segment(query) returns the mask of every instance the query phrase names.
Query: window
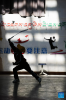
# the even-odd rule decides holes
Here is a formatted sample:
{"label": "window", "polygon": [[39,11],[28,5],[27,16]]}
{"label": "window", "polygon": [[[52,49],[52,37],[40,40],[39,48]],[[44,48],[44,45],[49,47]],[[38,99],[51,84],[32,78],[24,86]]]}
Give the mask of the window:
{"label": "window", "polygon": [[28,16],[32,16],[32,15],[40,17],[43,16],[45,16],[45,0],[0,0],[0,14],[4,14],[8,13],[9,14],[17,14],[15,13],[21,14],[19,15],[23,17]]}

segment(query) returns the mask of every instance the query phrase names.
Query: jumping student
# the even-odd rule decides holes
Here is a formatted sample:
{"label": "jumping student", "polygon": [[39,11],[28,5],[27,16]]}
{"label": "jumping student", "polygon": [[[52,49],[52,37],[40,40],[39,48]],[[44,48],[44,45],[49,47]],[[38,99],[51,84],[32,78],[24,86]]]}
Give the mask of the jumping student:
{"label": "jumping student", "polygon": [[49,40],[49,42],[51,49],[54,49],[58,47],[56,46],[55,45],[54,47],[53,42],[55,42],[55,37],[52,38],[54,39],[53,41],[51,36],[50,39],[46,39],[44,36],[44,39]]}

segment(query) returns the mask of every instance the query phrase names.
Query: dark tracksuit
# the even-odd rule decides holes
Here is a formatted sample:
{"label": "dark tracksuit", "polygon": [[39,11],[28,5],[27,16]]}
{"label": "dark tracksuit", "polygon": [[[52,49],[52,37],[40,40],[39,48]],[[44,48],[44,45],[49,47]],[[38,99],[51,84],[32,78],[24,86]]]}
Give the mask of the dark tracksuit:
{"label": "dark tracksuit", "polygon": [[17,79],[18,79],[18,76],[17,71],[23,69],[27,70],[30,74],[33,74],[31,75],[37,79],[40,78],[35,74],[37,73],[34,73],[31,69],[29,65],[26,61],[26,60],[23,56],[21,51],[17,48],[15,47],[13,43],[9,40],[9,43],[11,47],[14,52],[14,56],[15,60],[16,60],[15,65],[17,65],[14,69],[13,67],[14,78]]}

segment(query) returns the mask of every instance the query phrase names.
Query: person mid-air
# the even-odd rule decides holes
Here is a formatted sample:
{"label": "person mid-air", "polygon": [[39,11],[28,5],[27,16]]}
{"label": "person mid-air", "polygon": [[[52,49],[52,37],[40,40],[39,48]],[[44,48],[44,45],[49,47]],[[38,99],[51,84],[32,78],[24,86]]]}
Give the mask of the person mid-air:
{"label": "person mid-air", "polygon": [[54,39],[53,41],[51,36],[50,39],[46,39],[44,36],[44,39],[49,40],[49,42],[51,49],[54,49],[58,47],[56,46],[54,46],[53,43],[54,42],[56,41],[55,37],[52,38]]}

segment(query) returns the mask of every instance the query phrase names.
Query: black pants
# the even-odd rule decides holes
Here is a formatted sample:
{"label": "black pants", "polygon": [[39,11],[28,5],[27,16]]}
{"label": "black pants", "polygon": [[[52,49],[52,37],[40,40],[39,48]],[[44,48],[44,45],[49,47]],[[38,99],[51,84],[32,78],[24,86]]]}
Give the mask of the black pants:
{"label": "black pants", "polygon": [[32,71],[28,63],[26,62],[23,63],[19,65],[14,68],[13,67],[14,78],[17,79],[18,79],[18,76],[17,71],[23,69],[27,70],[31,75],[37,79],[38,78],[37,74]]}

